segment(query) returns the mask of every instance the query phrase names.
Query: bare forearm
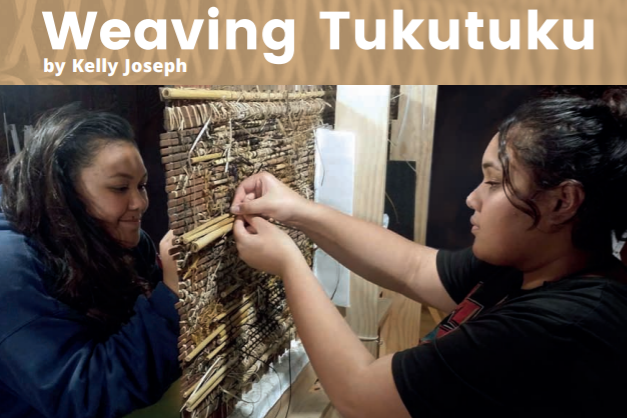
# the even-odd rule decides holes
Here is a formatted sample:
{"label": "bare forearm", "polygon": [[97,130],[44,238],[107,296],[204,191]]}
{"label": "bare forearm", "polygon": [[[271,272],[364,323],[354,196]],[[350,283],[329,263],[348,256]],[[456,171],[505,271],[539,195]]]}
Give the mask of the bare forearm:
{"label": "bare forearm", "polygon": [[349,216],[326,206],[312,203],[291,223],[307,234],[318,246],[352,271],[364,278],[382,287],[404,294],[408,293],[407,281],[418,267],[421,254],[432,250],[412,242],[378,225]]}
{"label": "bare forearm", "polygon": [[293,317],[301,339],[313,366],[320,380],[331,400],[337,407],[347,401],[341,396],[348,395],[347,388],[355,386],[351,380],[360,375],[375,359],[359,340],[325,293],[307,265],[303,262],[295,265],[288,269],[283,277],[289,307]]}

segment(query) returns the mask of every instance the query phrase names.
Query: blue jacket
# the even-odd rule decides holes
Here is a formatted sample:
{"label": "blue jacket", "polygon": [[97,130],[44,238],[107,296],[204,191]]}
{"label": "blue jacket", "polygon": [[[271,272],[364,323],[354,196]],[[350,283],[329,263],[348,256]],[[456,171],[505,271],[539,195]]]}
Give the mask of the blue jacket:
{"label": "blue jacket", "polygon": [[[180,375],[177,345],[179,330],[178,315],[174,306],[178,298],[160,281],[149,298],[140,295],[135,304],[135,313],[127,324],[114,334],[102,336],[94,319],[80,313],[49,295],[45,288],[43,280],[47,272],[27,238],[11,229],[3,214],[0,213],[0,416],[9,418],[38,417],[117,417],[156,402]],[[142,232],[144,247],[156,252],[151,241],[146,245],[147,235]]]}

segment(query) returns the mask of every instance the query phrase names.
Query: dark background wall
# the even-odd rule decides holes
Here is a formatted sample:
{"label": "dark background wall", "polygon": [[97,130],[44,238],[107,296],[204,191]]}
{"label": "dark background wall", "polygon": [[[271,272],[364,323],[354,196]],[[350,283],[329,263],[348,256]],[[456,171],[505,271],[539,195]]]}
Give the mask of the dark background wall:
{"label": "dark background wall", "polygon": [[[473,212],[465,205],[466,196],[483,180],[480,165],[484,150],[503,119],[524,102],[540,94],[543,88],[532,86],[439,86],[438,93],[434,138],[427,232],[427,245],[437,248],[462,248],[472,244],[469,219]],[[415,184],[415,172],[407,162],[389,162],[387,176],[387,195],[385,211],[390,217],[389,229],[413,240]]]}
{"label": "dark background wall", "polygon": [[[439,86],[436,115],[427,237],[427,244],[437,248],[459,248],[470,245],[472,241],[469,225],[470,210],[465,206],[465,198],[481,180],[480,160],[485,147],[503,119],[518,106],[541,91],[540,87],[528,86]],[[159,99],[158,86],[0,86],[1,111],[6,113],[8,123],[17,124],[20,135],[24,125],[33,125],[42,113],[52,108],[78,101],[86,108],[110,111],[128,119],[134,128],[138,144],[149,173],[148,191],[151,204],[144,218],[143,227],[157,243],[168,229],[164,175],[160,159],[158,141],[163,129],[163,104]],[[390,229],[413,240],[415,172],[407,162],[390,162],[388,166],[386,212],[390,217]],[[0,169],[5,166],[7,153],[4,129],[0,129]]]}
{"label": "dark background wall", "polygon": [[[148,191],[150,205],[142,223],[143,227],[157,244],[168,228],[164,172],[160,163],[159,134],[163,132],[163,103],[159,100],[158,86],[0,86],[0,112],[4,112],[8,123],[17,125],[18,132],[23,139],[23,125],[34,125],[40,115],[50,109],[74,102],[81,102],[84,108],[109,111],[125,118],[130,122],[134,129],[137,142],[149,174]],[[7,159],[7,145],[3,126],[0,131],[0,169],[4,169]]]}

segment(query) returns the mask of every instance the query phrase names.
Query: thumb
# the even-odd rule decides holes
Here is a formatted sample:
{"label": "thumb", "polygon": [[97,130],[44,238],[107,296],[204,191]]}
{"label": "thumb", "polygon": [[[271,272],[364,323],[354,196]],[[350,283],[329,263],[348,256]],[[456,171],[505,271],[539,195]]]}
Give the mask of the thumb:
{"label": "thumb", "polygon": [[237,216],[235,219],[233,227],[233,234],[236,241],[238,241],[251,234],[246,230],[244,220],[241,216]]}
{"label": "thumb", "polygon": [[269,222],[259,216],[254,216],[250,217],[246,216],[245,218],[248,223],[257,231],[260,232],[265,230],[269,227],[274,226]]}
{"label": "thumb", "polygon": [[242,215],[246,214],[253,215],[258,215],[262,213],[267,210],[267,204],[265,199],[262,197],[253,200],[242,202],[239,204],[231,207],[231,213]]}

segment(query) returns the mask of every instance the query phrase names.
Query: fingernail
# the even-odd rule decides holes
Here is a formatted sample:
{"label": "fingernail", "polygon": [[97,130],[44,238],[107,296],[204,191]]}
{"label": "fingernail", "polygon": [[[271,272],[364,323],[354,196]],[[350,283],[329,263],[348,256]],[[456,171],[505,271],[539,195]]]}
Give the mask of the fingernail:
{"label": "fingernail", "polygon": [[232,213],[239,213],[240,211],[240,206],[238,205],[234,206],[233,205],[230,209]]}

